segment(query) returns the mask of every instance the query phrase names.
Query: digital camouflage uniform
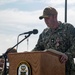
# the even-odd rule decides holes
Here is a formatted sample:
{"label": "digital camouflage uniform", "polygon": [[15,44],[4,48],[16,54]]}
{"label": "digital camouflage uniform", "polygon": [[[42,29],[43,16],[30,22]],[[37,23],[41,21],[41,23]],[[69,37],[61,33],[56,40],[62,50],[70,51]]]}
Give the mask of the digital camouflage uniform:
{"label": "digital camouflage uniform", "polygon": [[67,62],[66,63],[66,75],[75,75],[74,70],[75,72],[74,64],[74,60],[73,59],[75,56],[75,46],[74,42],[75,44],[74,38],[75,34],[74,36],[75,32],[74,34],[75,30],[74,28],[71,24],[67,23],[61,23],[60,21],[60,24],[58,28],[54,30],[53,30],[50,28],[43,29],[45,30],[40,34],[39,39],[37,44],[33,50],[34,51],[38,51],[36,50],[43,51],[46,49],[51,49],[49,48],[54,49],[56,50],[64,53],[68,55],[69,58]]}

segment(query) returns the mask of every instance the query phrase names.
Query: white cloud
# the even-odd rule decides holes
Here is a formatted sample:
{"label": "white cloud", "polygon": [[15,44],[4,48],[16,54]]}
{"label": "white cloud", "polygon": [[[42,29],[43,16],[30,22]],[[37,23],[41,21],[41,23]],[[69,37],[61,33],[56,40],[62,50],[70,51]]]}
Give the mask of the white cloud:
{"label": "white cloud", "polygon": [[16,2],[18,0],[0,0],[0,5],[3,5],[9,3]]}
{"label": "white cloud", "polygon": [[[23,2],[30,3],[35,2],[39,3],[37,2],[41,3],[39,2],[46,4],[44,3],[51,4],[55,4],[53,5],[61,4],[65,3],[65,0],[55,0],[57,1],[53,0],[0,0],[0,5],[8,3],[17,2]],[[72,4],[74,4],[75,2],[75,0],[70,1],[72,0],[67,0],[67,3]]]}
{"label": "white cloud", "polygon": [[67,15],[68,22],[72,23],[74,26],[75,28],[75,10],[71,9],[69,9]]}
{"label": "white cloud", "polygon": [[55,0],[57,1],[53,0],[46,0],[45,2],[49,4],[55,4],[55,5],[59,4],[64,3],[64,0],[60,1],[62,0]]}
{"label": "white cloud", "polygon": [[23,24],[32,23],[36,23],[36,22],[38,18],[39,11],[35,11],[29,12],[25,11],[21,11],[9,9],[7,10],[1,10],[0,13],[0,22],[2,23],[3,21],[3,25],[5,23],[6,24],[7,23],[11,24],[9,23],[14,24]]}
{"label": "white cloud", "polygon": [[[56,4],[54,5],[63,4],[64,2],[64,5],[66,0],[55,0],[57,1],[53,0],[40,0],[41,2],[49,4]],[[68,3],[72,4],[75,3],[75,0],[70,1],[72,0],[67,0],[67,4]]]}
{"label": "white cloud", "polygon": [[75,4],[75,0],[70,1],[72,0],[67,0],[67,3],[70,4]]}
{"label": "white cloud", "polygon": [[1,34],[3,35],[0,34],[0,41],[1,39],[0,46],[0,51],[1,49],[0,54],[5,52],[7,48],[11,47],[15,44],[13,43],[16,43],[15,38],[16,40],[16,37],[11,35],[8,35],[8,36],[4,34],[5,35]]}

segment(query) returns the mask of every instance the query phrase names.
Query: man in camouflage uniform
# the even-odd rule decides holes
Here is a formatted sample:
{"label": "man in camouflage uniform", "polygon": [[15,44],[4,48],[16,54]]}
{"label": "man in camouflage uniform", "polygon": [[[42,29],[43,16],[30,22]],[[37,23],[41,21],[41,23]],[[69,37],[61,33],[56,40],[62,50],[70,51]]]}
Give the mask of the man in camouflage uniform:
{"label": "man in camouflage uniform", "polygon": [[46,24],[48,27],[49,28],[44,29],[44,31],[40,34],[39,39],[37,43],[37,44],[33,50],[34,51],[39,51],[37,50],[42,51],[49,49],[54,49],[58,51],[62,52],[61,58],[59,59],[61,63],[66,63],[66,67],[65,65],[66,69],[66,75],[75,75],[74,60],[73,59],[75,56],[75,44],[73,43],[75,43],[74,39],[75,41],[74,37],[75,35],[74,34],[75,30],[73,26],[74,25],[72,25],[68,23],[62,23],[58,21],[57,20],[57,15],[58,13],[55,8],[51,7],[48,7],[44,9],[43,14],[43,15],[39,17],[39,19],[43,19],[43,17]]}

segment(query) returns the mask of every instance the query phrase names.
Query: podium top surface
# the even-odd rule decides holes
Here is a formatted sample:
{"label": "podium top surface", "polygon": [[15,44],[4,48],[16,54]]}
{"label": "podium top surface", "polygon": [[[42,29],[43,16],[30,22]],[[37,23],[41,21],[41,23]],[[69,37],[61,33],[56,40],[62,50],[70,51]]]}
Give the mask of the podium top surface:
{"label": "podium top surface", "polygon": [[51,49],[47,49],[49,50],[41,51],[35,51],[29,52],[25,52],[13,53],[9,53],[8,56],[12,55],[23,54],[50,54],[55,56],[59,56],[58,57],[62,55],[64,53]]}

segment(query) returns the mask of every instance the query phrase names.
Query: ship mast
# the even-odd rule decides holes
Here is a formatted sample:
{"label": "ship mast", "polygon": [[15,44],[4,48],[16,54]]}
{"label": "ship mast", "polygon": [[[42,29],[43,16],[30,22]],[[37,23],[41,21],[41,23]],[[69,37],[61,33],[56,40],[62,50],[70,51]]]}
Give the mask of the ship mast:
{"label": "ship mast", "polygon": [[67,0],[65,0],[65,24],[67,21]]}

